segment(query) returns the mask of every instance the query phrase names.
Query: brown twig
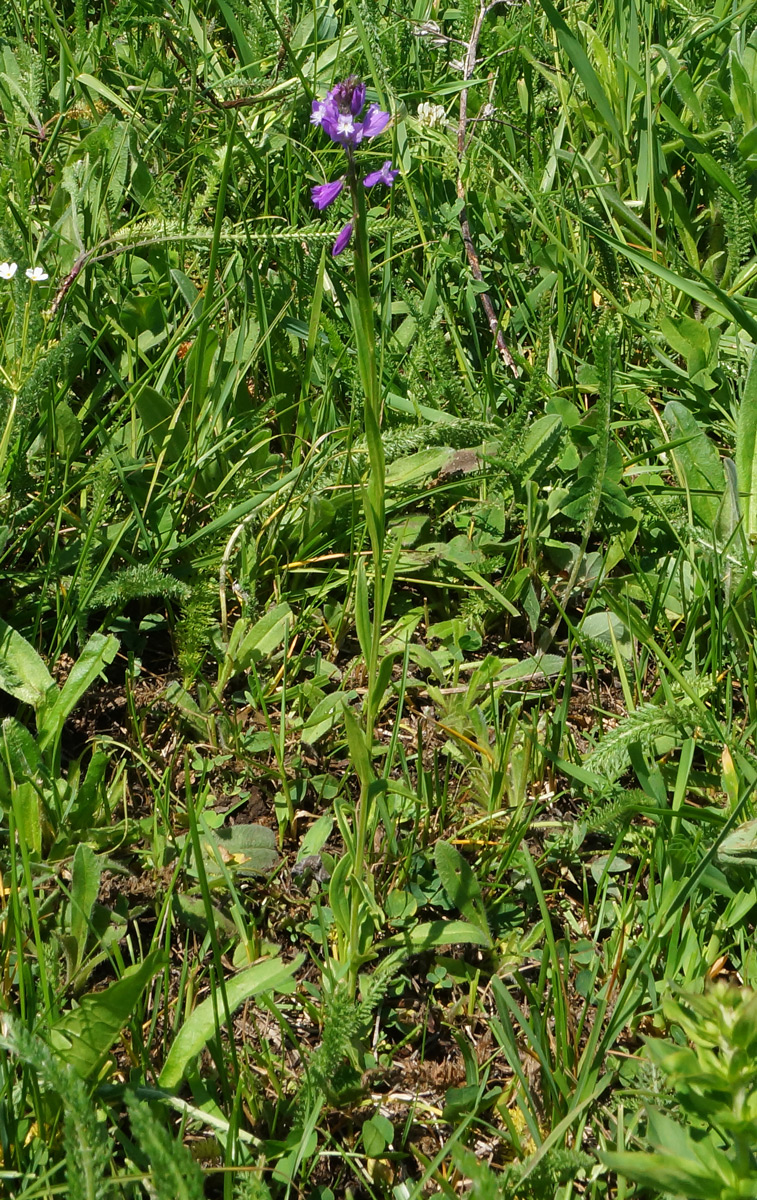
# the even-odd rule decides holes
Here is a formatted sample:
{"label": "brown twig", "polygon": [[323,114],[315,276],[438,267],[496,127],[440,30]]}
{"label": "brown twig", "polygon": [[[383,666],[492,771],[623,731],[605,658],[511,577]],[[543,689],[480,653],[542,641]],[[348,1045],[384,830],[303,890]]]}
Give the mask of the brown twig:
{"label": "brown twig", "polygon": [[[484,282],[477,251],[472,237],[468,220],[465,189],[462,178],[462,168],[466,147],[468,89],[466,85],[460,93],[460,111],[458,129],[458,166],[457,193],[463,204],[459,217],[462,235],[471,272],[477,282]],[[482,3],[472,28],[464,61],[463,78],[465,83],[472,78],[476,66],[478,45],[484,20],[490,11],[498,4],[508,0],[490,0],[490,3]],[[480,292],[479,297],[499,354],[514,376],[518,375],[517,367],[505,341],[489,292]]]}
{"label": "brown twig", "polygon": [[68,292],[83,268],[87,263],[93,252],[82,251],[76,259],[72,268],[67,275],[62,281],[50,306],[49,315],[54,316],[65,298]]}
{"label": "brown twig", "polygon": [[[197,86],[207,101],[218,110],[226,110],[252,106],[262,103],[271,98],[271,91],[278,96],[278,85],[263,92],[254,95],[219,101],[212,89],[197,79]],[[165,38],[167,47],[187,72],[191,73],[190,65],[175,45],[172,39],[166,33]]]}
{"label": "brown twig", "polygon": [[265,92],[250,96],[231,99],[224,101],[218,100],[209,88],[203,87],[203,93],[212,105],[221,110],[242,108],[256,105],[264,102],[270,98],[270,92]]}

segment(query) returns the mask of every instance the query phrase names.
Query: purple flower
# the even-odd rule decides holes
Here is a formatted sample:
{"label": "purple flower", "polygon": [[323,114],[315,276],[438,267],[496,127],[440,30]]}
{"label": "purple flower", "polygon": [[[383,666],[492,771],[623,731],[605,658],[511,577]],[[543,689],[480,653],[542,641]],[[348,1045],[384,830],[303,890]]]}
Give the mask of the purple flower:
{"label": "purple flower", "polygon": [[365,105],[366,86],[352,76],[330,89],[323,101],[312,101],[311,123],[321,126],[331,139],[349,151],[360,144],[364,137],[374,137],[383,132],[391,119],[389,113],[383,112],[375,103],[369,106],[363,124],[357,120]]}
{"label": "purple flower", "polygon": [[320,211],[322,211],[335,200],[342,190],[344,185],[343,179],[339,179],[326,184],[314,186],[311,190],[311,196],[314,206]]}
{"label": "purple flower", "polygon": [[[376,137],[386,129],[391,119],[390,114],[381,110],[377,104],[370,104],[361,123],[359,119],[366,103],[366,86],[353,75],[333,87],[321,101],[312,101],[311,123],[321,126],[332,141],[342,146],[347,155],[348,163],[347,179],[353,198],[353,209],[357,204],[356,191],[358,177],[353,153],[363,139]],[[321,212],[343,192],[344,178],[312,187],[311,194],[313,204]],[[388,159],[380,169],[369,174],[363,180],[365,187],[371,187],[380,182],[388,187],[392,186],[399,173]],[[332,249],[332,254],[335,258],[349,245],[353,232],[353,220],[339,231]]]}
{"label": "purple flower", "polygon": [[385,130],[391,119],[390,114],[381,110],[376,104],[369,105],[362,127],[362,136],[370,138],[377,136]]}
{"label": "purple flower", "polygon": [[323,127],[332,139],[346,148],[358,145],[363,138],[363,127],[360,123],[356,123],[352,114],[339,112],[335,120],[328,116],[323,123]]}
{"label": "purple flower", "polygon": [[369,174],[363,179],[364,187],[371,188],[377,183],[381,183],[390,188],[399,174],[399,169],[393,169],[391,165],[391,160],[387,160],[380,169]]}
{"label": "purple flower", "polygon": [[338,235],[332,249],[332,257],[338,256],[348,245],[351,239],[353,230],[353,222],[349,221],[342,229]]}

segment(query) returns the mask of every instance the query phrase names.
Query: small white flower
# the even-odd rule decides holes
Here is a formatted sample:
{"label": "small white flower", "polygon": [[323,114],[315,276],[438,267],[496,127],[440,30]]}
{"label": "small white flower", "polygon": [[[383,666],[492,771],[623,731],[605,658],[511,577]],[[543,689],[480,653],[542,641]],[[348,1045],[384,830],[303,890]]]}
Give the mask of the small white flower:
{"label": "small white flower", "polygon": [[35,267],[33,268],[27,268],[25,273],[28,279],[33,282],[41,282],[48,279],[49,275],[40,267]]}
{"label": "small white flower", "polygon": [[9,280],[13,278],[18,268],[18,264],[14,262],[2,262],[0,265],[0,279]]}
{"label": "small white flower", "polygon": [[446,112],[444,106],[440,105],[436,105],[428,102],[423,102],[418,106],[417,113],[418,120],[421,125],[431,129],[440,127],[444,125],[446,118]]}

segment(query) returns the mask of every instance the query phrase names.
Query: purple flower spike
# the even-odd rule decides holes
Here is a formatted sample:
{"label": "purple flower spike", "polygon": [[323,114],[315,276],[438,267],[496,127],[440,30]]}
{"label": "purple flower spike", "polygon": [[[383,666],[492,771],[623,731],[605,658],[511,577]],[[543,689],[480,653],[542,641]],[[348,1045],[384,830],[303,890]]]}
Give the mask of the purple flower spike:
{"label": "purple flower spike", "polygon": [[353,223],[349,221],[343,228],[338,235],[332,249],[332,257],[338,256],[348,245],[351,239],[353,231]]}
{"label": "purple flower spike", "polygon": [[342,113],[351,113],[353,117],[358,117],[364,105],[366,89],[365,84],[359,81],[356,76],[351,76],[336,85],[327,95],[332,100],[337,110]]}
{"label": "purple flower spike", "polygon": [[391,160],[387,160],[383,165],[381,169],[371,173],[366,176],[363,181],[365,187],[370,188],[379,183],[383,183],[386,187],[391,187],[399,174],[399,169],[393,169],[391,165]]}
{"label": "purple flower spike", "polygon": [[311,196],[314,206],[320,211],[322,211],[335,200],[342,190],[345,182],[341,179],[326,184],[314,186],[311,190]]}
{"label": "purple flower spike", "polygon": [[369,138],[377,136],[385,130],[391,119],[390,114],[381,110],[375,103],[369,106],[362,128],[362,136]]}
{"label": "purple flower spike", "polygon": [[[370,104],[361,121],[366,102],[366,85],[355,76],[351,76],[333,86],[322,101],[312,101],[311,123],[319,125],[331,140],[342,147],[347,156],[348,168],[346,177],[311,188],[312,203],[321,212],[339,196],[347,181],[353,200],[353,207],[357,204],[356,189],[359,183],[354,152],[364,139],[378,136],[387,128],[391,119],[390,114],[381,110],[377,104]],[[380,170],[372,172],[363,178],[364,185],[369,188],[379,183],[391,188],[400,172],[392,166],[391,160],[386,160]],[[332,248],[332,257],[340,255],[350,243],[353,233],[353,220],[340,229]]]}

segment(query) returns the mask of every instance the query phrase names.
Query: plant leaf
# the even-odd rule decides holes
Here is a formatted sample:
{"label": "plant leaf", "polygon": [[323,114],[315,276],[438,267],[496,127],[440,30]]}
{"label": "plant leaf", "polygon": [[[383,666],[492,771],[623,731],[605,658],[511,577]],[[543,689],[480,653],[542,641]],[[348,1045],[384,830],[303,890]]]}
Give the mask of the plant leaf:
{"label": "plant leaf", "polygon": [[60,736],[64,723],[86,691],[98,677],[107,665],[113,661],[119,649],[119,641],[115,636],[96,633],[91,636],[65,682],[51,704],[45,708],[39,720],[39,744],[42,752]]}
{"label": "plant leaf", "polygon": [[742,395],[737,417],[736,432],[735,461],[739,492],[742,497],[742,508],[745,518],[745,532],[748,540],[757,530],[757,354],[753,353]]}
{"label": "plant leaf", "polygon": [[372,636],[367,582],[364,564],[361,558],[358,563],[356,573],[355,611],[356,629],[361,650],[366,664],[369,662]]}
{"label": "plant leaf", "polygon": [[690,493],[692,511],[707,529],[714,530],[725,484],[722,466],[717,451],[691,412],[679,401],[670,401],[665,405],[664,418],[672,440],[683,442],[671,452],[679,464],[683,484]]}
{"label": "plant leaf", "polygon": [[478,925],[458,920],[446,921],[442,919],[419,924],[410,929],[384,940],[380,945],[384,947],[404,945],[411,954],[437,949],[442,946],[455,945],[476,945],[490,948],[492,944],[491,936]]}
{"label": "plant leaf", "polygon": [[[226,657],[219,671],[219,690],[223,689],[231,677],[248,669],[251,663],[257,663],[263,658],[271,655],[285,639],[288,625],[292,618],[292,611],[288,603],[284,602],[273,607],[248,630],[239,620],[233,630]],[[237,643],[234,635],[239,628],[244,632]]]}
{"label": "plant leaf", "polygon": [[0,618],[0,688],[24,703],[33,705],[36,710],[45,703],[52,689],[57,690],[53,679],[41,658],[27,640]]}
{"label": "plant leaf", "polygon": [[101,873],[100,862],[90,846],[82,842],[77,846],[72,865],[70,932],[76,943],[76,969],[81,965],[86,945],[92,909],[98,895]]}
{"label": "plant leaf", "polygon": [[444,840],[439,840],[436,845],[434,853],[436,867],[445,892],[449,900],[467,919],[470,923],[478,927],[488,939],[488,944],[493,945],[480,886],[469,864],[456,848]]}
{"label": "plant leaf", "polygon": [[[159,1077],[160,1086],[169,1090],[177,1087],[190,1063],[203,1049],[207,1042],[217,1031],[216,1016],[221,1016],[222,1006],[219,996],[215,999],[211,996],[196,1007],[182,1026],[172,1046]],[[264,992],[290,993],[294,987],[294,975],[304,961],[304,955],[300,955],[287,964],[279,958],[265,960],[243,971],[226,982],[225,986],[228,1009],[230,1015],[245,1001]]]}
{"label": "plant leaf", "polygon": [[581,43],[549,0],[541,0],[542,6],[555,32],[560,45],[571,61],[586,90],[587,95],[618,144],[622,144],[622,140],[616,120],[606,93]]}
{"label": "plant leaf", "polygon": [[12,780],[16,783],[33,780],[40,781],[44,773],[44,765],[37,742],[24,725],[15,718],[7,716],[2,723],[3,758],[11,774]]}
{"label": "plant leaf", "polygon": [[50,1030],[51,1043],[63,1059],[70,1064],[80,1076],[87,1077],[95,1073],[103,1064],[111,1047],[129,1019],[143,991],[163,964],[163,951],[153,951],[140,963],[128,969],[120,979],[102,991],[88,993],[82,997],[78,1007],[61,1018]]}
{"label": "plant leaf", "polygon": [[180,414],[177,414],[175,405],[153,388],[145,384],[135,395],[135,404],[145,430],[152,442],[157,456],[163,453],[164,460],[170,463],[178,460],[186,447],[189,437],[186,425]]}

